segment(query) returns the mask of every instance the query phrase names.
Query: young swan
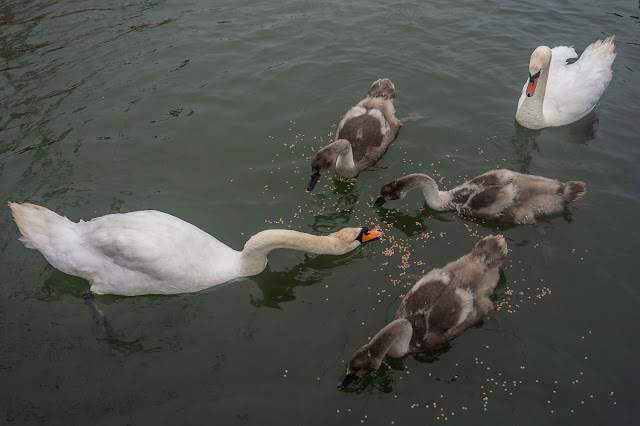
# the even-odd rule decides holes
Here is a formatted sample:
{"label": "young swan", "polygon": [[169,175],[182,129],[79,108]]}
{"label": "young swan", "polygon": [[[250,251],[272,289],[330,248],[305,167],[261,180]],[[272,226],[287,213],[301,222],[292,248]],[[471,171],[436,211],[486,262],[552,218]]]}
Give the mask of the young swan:
{"label": "young swan", "polygon": [[318,151],[311,162],[311,178],[307,186],[307,191],[312,191],[321,175],[335,163],[337,172],[340,176],[348,178],[357,176],[359,172],[374,164],[386,150],[388,146],[397,136],[401,123],[395,116],[393,101],[396,95],[393,83],[389,79],[383,78],[373,83],[365,99],[361,101],[344,115],[337,129],[335,141]]}
{"label": "young swan", "polygon": [[565,125],[576,121],[588,114],[595,106],[612,79],[611,65],[616,57],[614,39],[614,35],[603,40],[599,40],[587,47],[580,58],[572,64],[567,64],[567,60],[578,57],[573,47],[559,46],[552,49],[546,46],[541,46],[535,49],[531,56],[529,67],[529,77],[523,88],[516,114],[516,121],[525,127],[532,129]]}
{"label": "young swan", "polygon": [[338,386],[340,390],[347,389],[359,378],[379,368],[385,355],[398,359],[409,353],[425,352],[436,348],[451,340],[476,323],[494,306],[489,298],[498,281],[500,268],[507,254],[507,246],[503,237],[499,235],[487,237],[478,242],[471,252],[441,269],[434,269],[417,282],[406,295],[397,311],[393,321],[377,333],[371,341],[359,349],[352,357],[345,376]]}
{"label": "young swan", "polygon": [[580,198],[586,194],[585,182],[573,181],[562,183],[556,180],[532,175],[526,175],[503,169],[487,172],[449,191],[439,191],[436,182],[429,176],[422,174],[411,174],[385,184],[381,189],[378,199],[373,203],[375,209],[388,201],[401,199],[412,189],[421,188],[428,204],[432,209],[442,211],[456,211],[462,215],[517,224],[536,224],[535,216],[559,213],[567,204]]}
{"label": "young swan", "polygon": [[170,294],[196,292],[233,279],[259,274],[266,266],[268,253],[273,249],[286,248],[320,254],[342,255],[381,235],[381,231],[365,228],[346,228],[326,236],[317,236],[290,230],[265,230],[251,237],[246,243],[242,252],[232,249],[197,227],[168,214],[156,211],[139,211],[121,214],[111,214],[76,223],[38,205],[9,203],[16,223],[23,236],[20,240],[29,248],[38,249],[54,267],[68,274],[82,277],[90,282],[92,291],[98,294],[113,294],[127,296],[150,294]]}

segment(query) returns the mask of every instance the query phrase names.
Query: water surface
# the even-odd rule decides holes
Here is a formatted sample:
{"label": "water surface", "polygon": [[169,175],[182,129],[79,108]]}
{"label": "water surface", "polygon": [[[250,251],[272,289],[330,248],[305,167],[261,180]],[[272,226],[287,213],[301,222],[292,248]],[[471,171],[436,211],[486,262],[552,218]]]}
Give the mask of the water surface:
{"label": "water surface", "polygon": [[[640,22],[638,4],[626,1],[444,1],[383,3],[355,2],[160,2],[8,1],[0,5],[0,200],[41,204],[75,220],[116,212],[155,208],[187,220],[239,250],[249,236],[265,228],[288,228],[322,235],[346,226],[381,226],[384,238],[339,258],[282,251],[271,253],[268,269],[259,275],[196,294],[132,297],[100,296],[97,300],[121,341],[115,345],[101,339],[81,296],[88,282],[53,269],[38,252],[23,248],[7,208],[0,209],[0,265],[0,424],[198,424],[413,424],[443,420],[457,424],[631,424],[640,414],[637,405],[640,293],[637,279],[638,195]],[[344,393],[335,390],[351,355],[393,317],[402,296],[422,274],[466,254],[482,236],[503,233],[511,249],[496,290],[496,310],[441,351],[386,361],[379,373]],[[383,183],[413,171],[431,174],[445,189],[495,167],[587,183],[588,194],[561,214],[540,221],[540,229],[483,222],[429,210],[417,192],[377,212],[368,207]],[[513,119],[531,51],[539,45],[573,45],[580,54],[589,43],[615,33],[618,54],[611,83],[594,112],[580,122],[561,128],[533,131],[520,128]],[[397,116],[419,118],[406,123],[380,162],[353,181],[326,174],[311,195],[305,192],[312,153],[330,141],[342,114],[359,101],[379,76],[395,82]]]}

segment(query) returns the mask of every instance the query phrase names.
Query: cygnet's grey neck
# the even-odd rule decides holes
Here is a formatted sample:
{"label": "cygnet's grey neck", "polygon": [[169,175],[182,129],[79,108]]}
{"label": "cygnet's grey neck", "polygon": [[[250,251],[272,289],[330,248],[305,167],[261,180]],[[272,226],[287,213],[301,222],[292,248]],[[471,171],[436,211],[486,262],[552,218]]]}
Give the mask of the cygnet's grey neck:
{"label": "cygnet's grey neck", "polygon": [[414,188],[421,188],[427,203],[431,209],[442,211],[447,210],[451,199],[449,192],[439,191],[437,184],[430,176],[423,174],[412,174],[397,180],[406,185],[404,191],[402,191],[402,198],[409,191]]}
{"label": "cygnet's grey neck", "polygon": [[336,171],[339,175],[348,178],[355,177],[358,173],[354,161],[352,148],[350,142],[344,139],[339,139],[331,144],[334,148],[337,155],[336,164],[335,162]]}
{"label": "cygnet's grey neck", "polygon": [[409,346],[413,331],[411,324],[405,319],[397,319],[386,326],[378,332],[371,341],[365,346],[371,353],[373,357],[381,359],[386,355],[396,358],[404,357],[409,351]]}

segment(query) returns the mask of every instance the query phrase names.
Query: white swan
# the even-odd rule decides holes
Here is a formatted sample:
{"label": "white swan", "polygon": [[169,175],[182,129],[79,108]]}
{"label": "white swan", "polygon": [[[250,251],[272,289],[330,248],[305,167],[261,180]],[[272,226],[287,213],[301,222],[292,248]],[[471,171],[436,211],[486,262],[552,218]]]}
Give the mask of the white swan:
{"label": "white swan", "polygon": [[337,172],[341,177],[351,178],[357,176],[359,172],[374,164],[386,150],[388,146],[397,136],[402,123],[395,116],[394,101],[395,95],[395,87],[389,79],[383,78],[373,83],[366,97],[344,115],[338,126],[336,133],[335,141],[319,150],[311,161],[311,178],[307,186],[307,191],[312,191],[321,175],[335,163]]}
{"label": "white swan", "polygon": [[495,306],[489,298],[498,282],[500,268],[507,255],[507,245],[502,235],[487,237],[478,242],[470,253],[447,265],[443,268],[432,270],[416,283],[402,300],[393,321],[377,333],[373,339],[354,353],[349,364],[345,377],[337,386],[341,390],[348,388],[359,378],[379,368],[385,355],[398,359],[409,353],[415,353],[433,350],[456,337],[469,327],[475,324]]}
{"label": "white swan", "polygon": [[546,46],[537,47],[531,56],[529,67],[529,78],[525,84],[519,101],[515,119],[523,126],[532,129],[538,129],[565,125],[579,120],[592,110],[604,92],[612,78],[611,66],[616,56],[613,35],[603,40],[599,40],[587,47],[580,58],[574,64],[566,64],[567,59],[579,58],[573,47],[558,46],[551,49]]}
{"label": "white swan", "polygon": [[43,207],[27,203],[19,204],[9,202],[12,213],[22,235],[21,240],[28,248],[38,249],[54,267],[66,273],[88,279],[94,293],[130,296],[149,294],[170,294],[196,292],[233,279],[258,274],[266,267],[268,253],[273,249],[286,248],[320,254],[341,255],[354,249],[362,243],[381,236],[381,231],[364,228],[346,228],[326,236],[315,236],[291,230],[265,230],[249,238],[242,251],[233,250],[199,228],[171,215],[156,211],[139,211],[121,214],[111,214],[76,223]]}

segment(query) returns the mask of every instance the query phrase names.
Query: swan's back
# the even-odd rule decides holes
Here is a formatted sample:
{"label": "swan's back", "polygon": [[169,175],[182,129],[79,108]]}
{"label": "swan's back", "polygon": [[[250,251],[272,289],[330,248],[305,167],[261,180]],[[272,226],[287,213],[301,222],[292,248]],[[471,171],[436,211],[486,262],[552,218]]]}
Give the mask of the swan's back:
{"label": "swan's back", "polygon": [[572,64],[566,64],[567,59],[578,57],[572,47],[560,46],[552,49],[552,58],[543,107],[543,112],[547,126],[558,126],[571,123],[583,117],[593,109],[610,83],[612,76],[611,66],[616,56],[615,52],[614,35],[603,40],[599,40],[588,46],[576,62]]}
{"label": "swan's back", "polygon": [[75,223],[45,208],[31,204],[10,204],[15,220],[23,236],[23,241],[27,247],[39,250],[52,265],[63,272],[90,280],[94,293],[103,294],[135,295],[144,294],[170,294],[197,291],[236,277],[240,253],[226,246],[210,235],[196,227],[171,215],[156,211],[142,211],[102,216],[87,222],[82,221]]}

